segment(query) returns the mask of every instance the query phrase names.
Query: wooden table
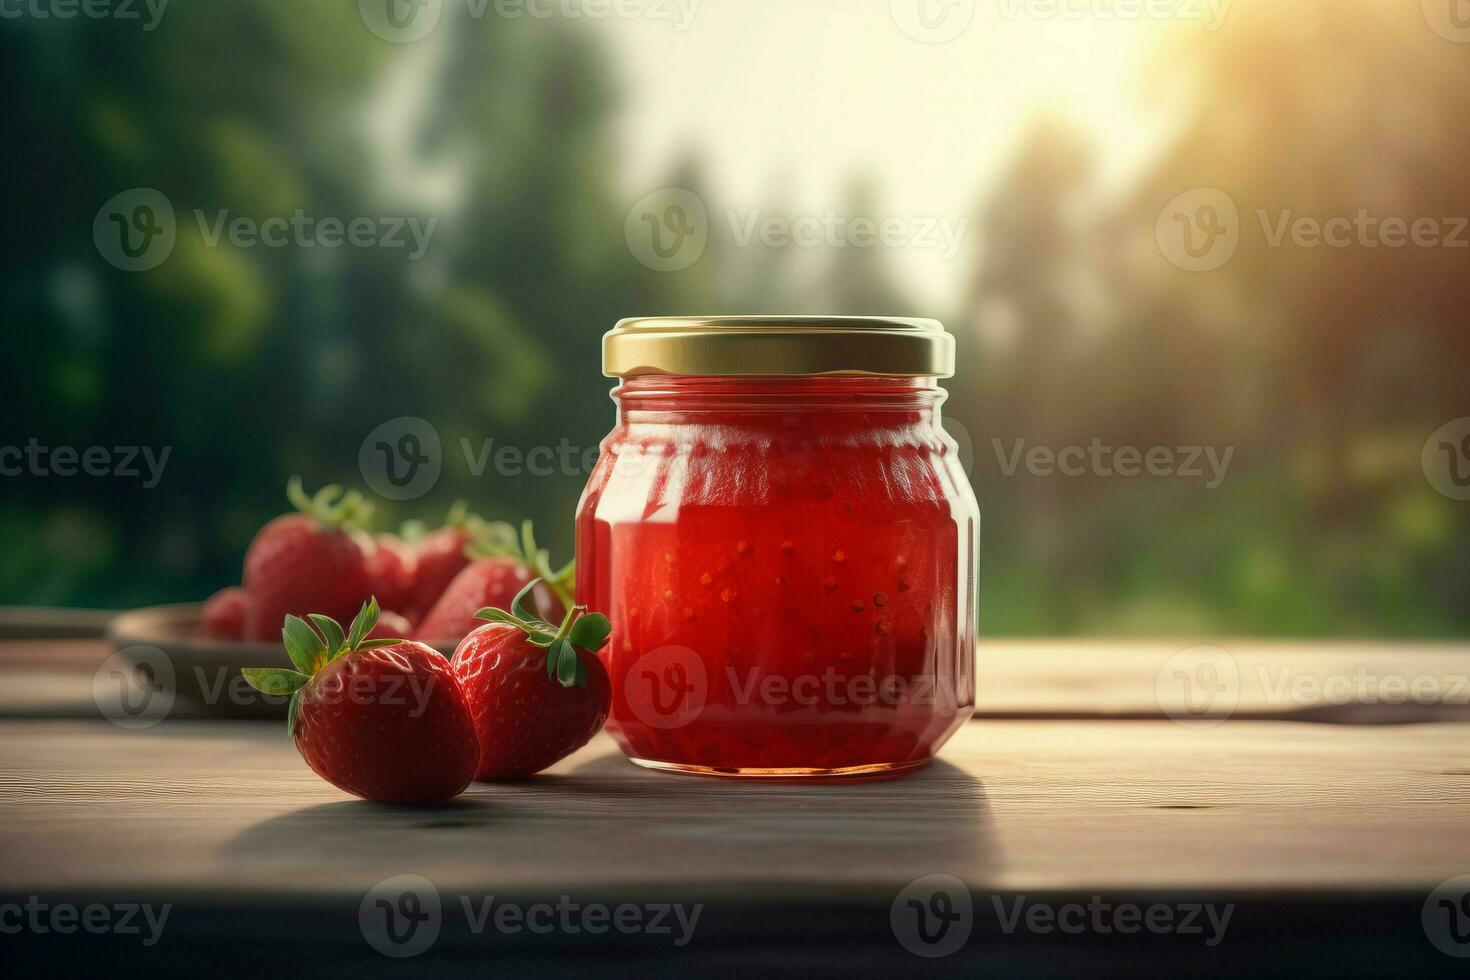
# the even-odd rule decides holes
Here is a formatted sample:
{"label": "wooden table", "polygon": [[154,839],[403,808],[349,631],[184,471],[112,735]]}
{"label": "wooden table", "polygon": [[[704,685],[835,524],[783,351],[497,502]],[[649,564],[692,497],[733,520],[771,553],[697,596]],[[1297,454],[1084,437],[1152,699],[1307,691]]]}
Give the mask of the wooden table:
{"label": "wooden table", "polygon": [[[145,948],[140,935],[41,932],[29,927],[0,938],[17,963],[50,972],[244,973],[297,967],[314,972],[457,974],[594,972],[621,975],[900,973],[1059,975],[1095,970],[1136,974],[1345,972],[1467,975],[1470,963],[1435,946],[1470,954],[1470,902],[1460,920],[1455,889],[1432,891],[1470,868],[1470,692],[1455,686],[1470,669],[1470,648],[1221,642],[1239,671],[1227,710],[1179,720],[1160,683],[1181,643],[989,643],[981,662],[981,712],[926,770],[903,780],[836,785],[752,784],[654,774],[630,766],[604,738],[527,784],[477,786],[452,806],[396,809],[351,800],[307,772],[278,724],[176,714],[151,729],[124,731],[88,711],[91,672],[109,651],[94,641],[0,642],[0,904],[171,906],[158,942]],[[411,913],[399,875],[421,875],[439,898],[438,935],[421,955],[391,959],[374,949],[387,920],[375,901]],[[971,904],[963,948],[929,959],[908,900],[941,913],[940,892]],[[1393,677],[1434,681],[1438,702],[1384,704]],[[593,935],[601,906],[611,919],[626,905],[628,931]],[[569,916],[544,935],[513,920],[519,914]],[[666,911],[667,934],[651,928],[661,906],[694,914],[692,931]],[[487,900],[512,918],[478,928]]]}

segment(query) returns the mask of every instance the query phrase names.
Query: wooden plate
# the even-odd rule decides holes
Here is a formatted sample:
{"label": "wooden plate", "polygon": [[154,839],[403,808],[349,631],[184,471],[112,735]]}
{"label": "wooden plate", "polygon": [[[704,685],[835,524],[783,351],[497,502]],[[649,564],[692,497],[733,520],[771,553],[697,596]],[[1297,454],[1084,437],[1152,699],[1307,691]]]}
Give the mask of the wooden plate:
{"label": "wooden plate", "polygon": [[[108,628],[108,638],[120,656],[175,701],[199,710],[200,714],[233,717],[284,717],[287,698],[265,696],[251,689],[240,674],[241,667],[291,667],[282,644],[219,640],[204,634],[202,627],[202,602],[143,608],[117,614]],[[453,653],[454,645],[431,644],[447,657]]]}

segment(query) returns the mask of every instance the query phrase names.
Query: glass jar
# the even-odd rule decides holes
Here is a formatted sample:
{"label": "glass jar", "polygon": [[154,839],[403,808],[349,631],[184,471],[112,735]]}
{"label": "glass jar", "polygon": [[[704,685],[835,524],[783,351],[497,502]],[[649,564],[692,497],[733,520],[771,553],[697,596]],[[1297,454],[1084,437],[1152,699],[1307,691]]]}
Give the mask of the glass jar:
{"label": "glass jar", "polygon": [[936,321],[863,318],[713,317],[624,320],[604,338],[604,373],[623,378],[613,393],[619,413],[579,505],[576,528],[578,600],[611,616],[613,633],[601,653],[615,687],[608,729],[633,761],[653,768],[707,774],[766,777],[877,776],[921,767],[972,712],[979,513],[953,443],[940,426],[941,378],[953,373],[953,341]]}

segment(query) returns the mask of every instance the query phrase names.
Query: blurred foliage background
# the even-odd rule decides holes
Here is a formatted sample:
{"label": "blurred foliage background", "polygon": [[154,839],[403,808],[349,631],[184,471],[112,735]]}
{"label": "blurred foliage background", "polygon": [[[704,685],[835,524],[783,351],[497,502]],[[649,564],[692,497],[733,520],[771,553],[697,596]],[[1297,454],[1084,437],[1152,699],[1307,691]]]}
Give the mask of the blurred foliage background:
{"label": "blurred foliage background", "polygon": [[[456,19],[452,10],[428,40],[395,45],[374,34],[352,0],[172,0],[153,31],[111,20],[23,16],[0,20],[6,166],[3,289],[7,344],[3,445],[172,447],[163,480],[13,475],[0,481],[0,602],[108,607],[197,598],[234,581],[252,531],[285,507],[285,479],[361,484],[357,453],[369,430],[399,415],[429,419],[444,441],[444,475],[424,498],[378,502],[380,527],[439,517],[460,497],[489,517],[531,516],[561,556],[584,475],[474,475],[459,445],[594,446],[612,424],[597,339],[621,315],[699,312],[816,312],[939,316],[959,338],[960,366],[946,410],[968,436],[983,513],[982,622],[986,634],[1464,635],[1470,625],[1470,505],[1436,492],[1421,466],[1421,448],[1439,425],[1470,414],[1470,251],[1448,248],[1270,247],[1254,214],[1449,216],[1470,214],[1470,47],[1432,29],[1418,3],[1237,0],[1220,30],[1153,24],[1138,90],[1124,93],[1165,120],[1120,176],[1105,172],[1110,141],[1054,103],[1029,109],[1011,136],[944,165],[988,174],[956,208],[969,218],[966,249],[945,271],[954,288],[936,291],[882,249],[740,247],[720,233],[693,267],[669,274],[639,264],[623,237],[630,205],[655,187],[691,188],[717,216],[730,202],[697,138],[678,143],[643,187],[619,178],[628,137],[617,121],[639,93],[620,66],[647,48],[618,47],[622,25],[569,17]],[[206,240],[193,211],[254,217],[410,215],[437,219],[430,248],[415,262],[400,249],[246,248]],[[1226,480],[1039,476],[1002,465],[1014,445],[1086,446],[1095,438],[1110,446],[1234,447]],[[1197,187],[1220,188],[1241,206],[1241,244],[1228,264],[1188,273],[1162,258],[1155,227],[1166,201]],[[92,223],[104,201],[134,186],[162,190],[179,216],[173,253],[148,272],[119,271],[100,257]],[[826,195],[843,214],[883,217],[883,182],[904,179],[857,156]],[[740,100],[739,80],[674,77],[717,116]],[[952,92],[912,93],[936,134],[968,123]],[[912,81],[872,51],[852,51],[849,71],[898,90]],[[805,65],[750,53],[751,71],[790,73],[790,113],[804,112]],[[882,0],[832,0],[831,16],[879,17],[902,46]],[[790,3],[735,3],[746,18],[780,17]],[[1039,54],[1021,44],[1008,52],[1019,64]],[[667,31],[653,43],[676,47],[689,38]]]}

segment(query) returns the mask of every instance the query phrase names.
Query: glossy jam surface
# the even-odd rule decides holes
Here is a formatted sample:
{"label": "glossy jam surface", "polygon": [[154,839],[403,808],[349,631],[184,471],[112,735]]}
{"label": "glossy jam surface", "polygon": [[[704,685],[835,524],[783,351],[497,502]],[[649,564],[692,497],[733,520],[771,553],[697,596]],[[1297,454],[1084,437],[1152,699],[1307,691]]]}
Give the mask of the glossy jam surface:
{"label": "glossy jam surface", "polygon": [[973,711],[975,504],[951,443],[938,427],[939,388],[913,379],[658,378],[631,379],[617,391],[621,414],[584,495],[577,521],[578,596],[612,617],[613,633],[603,652],[615,690],[609,728],[627,754],[645,764],[690,771],[758,775],[878,774],[922,764]]}

